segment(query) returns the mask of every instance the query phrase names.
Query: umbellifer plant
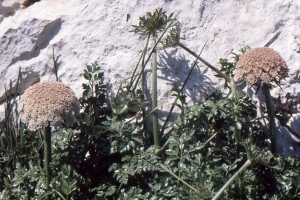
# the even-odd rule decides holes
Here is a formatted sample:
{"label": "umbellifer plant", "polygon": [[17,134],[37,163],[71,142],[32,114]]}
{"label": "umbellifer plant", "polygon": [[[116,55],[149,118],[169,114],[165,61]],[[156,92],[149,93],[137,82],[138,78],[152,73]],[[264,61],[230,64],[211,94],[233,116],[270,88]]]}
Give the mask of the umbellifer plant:
{"label": "umbellifer plant", "polygon": [[267,109],[269,120],[269,124],[272,144],[272,149],[273,153],[278,153],[277,146],[277,139],[275,123],[275,118],[273,106],[271,97],[270,92],[270,83],[275,81],[275,84],[279,85],[280,81],[288,76],[288,69],[286,63],[282,57],[274,50],[270,48],[266,47],[257,47],[259,48],[254,48],[248,51],[243,55],[237,63],[237,68],[234,73],[236,80],[245,79],[248,84],[258,86],[258,88],[262,85],[264,92]]}
{"label": "umbellifer plant", "polygon": [[49,184],[51,179],[51,173],[49,165],[51,161],[51,126],[55,127],[59,127],[63,125],[71,126],[75,121],[75,114],[79,113],[80,107],[79,101],[73,92],[70,87],[60,82],[41,82],[34,85],[28,88],[23,94],[19,104],[19,109],[20,117],[21,121],[28,125],[28,129],[34,131],[44,129],[44,166],[46,173],[46,190],[50,189],[49,188]]}
{"label": "umbellifer plant", "polygon": [[153,46],[153,50],[151,51],[152,59],[152,106],[153,112],[152,110],[153,122],[153,135],[155,147],[155,153],[158,154],[160,153],[161,143],[160,145],[161,140],[159,130],[158,120],[157,101],[157,50],[156,46],[160,38],[158,35],[160,33],[164,33],[173,23],[176,17],[172,19],[173,13],[171,15],[167,16],[165,12],[160,9],[156,9],[154,13],[148,12],[145,17],[140,17],[140,22],[138,26],[136,25],[133,26],[134,28],[133,32],[140,35],[145,38],[147,38],[145,49],[143,54],[142,69],[142,89],[144,92],[145,76],[145,62],[144,60],[146,51],[150,38],[152,38]]}

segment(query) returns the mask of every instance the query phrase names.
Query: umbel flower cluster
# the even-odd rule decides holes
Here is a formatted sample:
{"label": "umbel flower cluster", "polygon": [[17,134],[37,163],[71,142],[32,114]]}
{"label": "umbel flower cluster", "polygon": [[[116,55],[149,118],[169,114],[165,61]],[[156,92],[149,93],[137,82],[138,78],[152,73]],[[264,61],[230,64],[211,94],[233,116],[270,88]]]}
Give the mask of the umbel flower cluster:
{"label": "umbel flower cluster", "polygon": [[49,121],[51,126],[58,127],[64,124],[70,127],[75,122],[75,118],[74,114],[78,113],[80,109],[80,105],[77,98],[73,92],[70,87],[60,82],[53,82],[41,82],[29,87],[24,93],[20,101],[19,106],[20,120],[27,124],[29,129],[32,130],[38,130],[47,126]]}
{"label": "umbel flower cluster", "polygon": [[254,48],[248,51],[243,55],[242,55],[240,59],[237,63],[237,68],[234,73],[236,80],[245,79],[248,84],[253,85],[259,82],[263,83],[269,83],[274,80],[280,81],[288,76],[288,69],[286,63],[283,58],[279,54],[279,53],[272,49],[267,47],[257,47],[259,48]]}

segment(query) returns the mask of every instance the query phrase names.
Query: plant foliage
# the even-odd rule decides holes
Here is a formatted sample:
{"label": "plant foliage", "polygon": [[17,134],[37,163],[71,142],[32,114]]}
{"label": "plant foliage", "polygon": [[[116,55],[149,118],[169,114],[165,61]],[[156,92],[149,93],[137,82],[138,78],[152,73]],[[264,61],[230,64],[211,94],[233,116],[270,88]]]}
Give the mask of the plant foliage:
{"label": "plant foliage", "polygon": [[[243,170],[238,175],[221,194],[220,199],[299,199],[300,193],[300,163],[298,159],[290,157],[285,158],[277,154],[272,154],[269,149],[269,136],[258,117],[256,103],[243,93],[238,91],[230,97],[218,89],[205,98],[192,105],[187,105],[185,90],[174,84],[172,94],[179,100],[172,105],[178,107],[180,112],[177,121],[167,123],[168,132],[160,136],[162,145],[159,156],[155,152],[155,146],[150,134],[143,125],[144,118],[140,119],[140,111],[148,105],[148,100],[143,96],[143,92],[135,87],[120,87],[116,97],[112,100],[110,109],[107,104],[104,74],[97,63],[93,63],[85,68],[83,76],[87,82],[82,84],[83,92],[80,99],[81,107],[81,112],[72,128],[63,128],[52,132],[52,152],[50,189],[46,191],[45,183],[46,179],[43,167],[43,133],[29,131],[24,124],[18,124],[13,111],[16,107],[16,96],[9,98],[12,93],[9,88],[6,103],[6,117],[1,126],[0,199],[7,199],[121,199],[173,199],[201,199],[206,200],[214,198],[216,194],[246,162],[251,162],[250,166]],[[161,32],[167,27],[160,25],[171,20],[172,16],[167,17],[161,9],[152,14],[147,12],[147,17],[141,18],[139,26],[135,26],[135,32],[145,34],[149,30],[144,28],[155,18],[159,17],[156,25]],[[233,63],[226,59],[220,59],[221,71],[231,78],[240,54],[235,54]],[[244,53],[249,47],[245,47],[240,51]],[[139,110],[132,115],[132,108]]]}

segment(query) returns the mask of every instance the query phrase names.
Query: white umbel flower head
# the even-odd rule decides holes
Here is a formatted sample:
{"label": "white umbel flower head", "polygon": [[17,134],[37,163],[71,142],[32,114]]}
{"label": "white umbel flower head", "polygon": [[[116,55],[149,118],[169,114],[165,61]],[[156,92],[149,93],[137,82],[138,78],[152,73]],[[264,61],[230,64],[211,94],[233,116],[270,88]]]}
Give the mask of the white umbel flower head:
{"label": "white umbel flower head", "polygon": [[242,55],[240,59],[237,63],[237,68],[234,73],[235,79],[238,80],[245,79],[249,84],[253,85],[260,81],[263,83],[268,83],[274,80],[280,80],[286,78],[288,75],[288,69],[286,63],[279,53],[272,49],[267,47],[258,47],[252,49],[248,51],[243,55]]}
{"label": "white umbel flower head", "polygon": [[60,82],[54,82],[51,81],[47,82],[41,82],[27,88],[21,98],[19,105],[19,109],[20,117],[21,121],[27,124],[30,130],[38,130],[48,126],[48,122],[50,122],[51,126],[59,127],[64,123],[65,125],[70,126],[75,122],[75,114],[79,113],[80,105],[78,99],[73,92],[70,87]]}

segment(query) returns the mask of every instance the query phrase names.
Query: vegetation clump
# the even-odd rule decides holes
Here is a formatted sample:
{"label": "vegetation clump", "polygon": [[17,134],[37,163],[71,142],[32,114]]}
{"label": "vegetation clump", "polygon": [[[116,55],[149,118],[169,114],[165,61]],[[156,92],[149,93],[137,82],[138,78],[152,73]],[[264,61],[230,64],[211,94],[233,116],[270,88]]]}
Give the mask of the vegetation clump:
{"label": "vegetation clump", "polygon": [[[60,82],[43,82],[30,87],[23,95],[18,106],[16,102],[16,98],[9,100],[10,95],[9,90],[6,102],[6,118],[0,128],[1,134],[6,138],[5,142],[0,136],[0,199],[106,199],[110,200],[137,199],[201,199],[205,200],[216,199],[300,199],[300,163],[298,159],[290,157],[285,158],[278,154],[276,140],[277,129],[270,99],[270,81],[280,84],[280,79],[288,76],[286,64],[277,52],[267,47],[256,48],[244,47],[237,53],[233,53],[233,59],[224,58],[219,60],[220,67],[212,65],[201,57],[201,52],[197,54],[180,42],[180,24],[173,14],[168,15],[160,9],[140,17],[140,23],[134,27],[134,31],[147,41],[131,77],[123,81],[114,97],[108,97],[104,74],[97,62],[87,65],[83,75],[86,81],[82,84],[83,90],[82,96],[77,100],[70,88]],[[159,77],[156,75],[159,44],[166,48],[180,47],[195,57],[195,61],[181,86],[174,84],[171,93],[176,97],[162,128],[157,122],[160,104],[157,100],[157,82]],[[214,71],[217,77],[224,79],[224,89],[217,89],[193,105],[188,105],[184,88],[198,61]],[[236,81],[245,79],[247,84],[261,86],[265,92],[267,110],[262,109],[258,115],[257,104],[246,94],[236,88]],[[146,73],[152,72],[153,82],[151,97],[146,96]],[[22,123],[15,124],[14,113],[14,109],[19,110]],[[179,109],[178,120],[169,121],[175,107]],[[146,127],[145,122],[152,114],[153,132]],[[152,70],[146,70],[146,66],[152,57]],[[53,131],[52,138],[50,125],[61,127]],[[150,110],[145,109],[151,100],[152,106]],[[265,127],[262,121],[267,121],[269,128]],[[148,46],[151,37],[152,49]],[[132,107],[138,108],[134,114]],[[69,129],[66,125],[73,125]]]}

